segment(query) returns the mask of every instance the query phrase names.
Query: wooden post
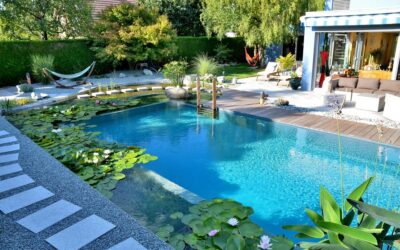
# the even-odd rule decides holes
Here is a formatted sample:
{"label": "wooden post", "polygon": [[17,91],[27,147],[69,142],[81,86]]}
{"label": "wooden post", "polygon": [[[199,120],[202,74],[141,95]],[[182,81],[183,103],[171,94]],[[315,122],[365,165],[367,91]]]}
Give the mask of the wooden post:
{"label": "wooden post", "polygon": [[196,79],[196,87],[197,103],[197,111],[199,114],[201,107],[201,98],[200,83],[200,79],[198,76]]}
{"label": "wooden post", "polygon": [[212,82],[212,112],[213,118],[215,118],[217,113],[216,111],[217,111],[216,99],[217,95],[216,90],[216,79],[214,78]]}

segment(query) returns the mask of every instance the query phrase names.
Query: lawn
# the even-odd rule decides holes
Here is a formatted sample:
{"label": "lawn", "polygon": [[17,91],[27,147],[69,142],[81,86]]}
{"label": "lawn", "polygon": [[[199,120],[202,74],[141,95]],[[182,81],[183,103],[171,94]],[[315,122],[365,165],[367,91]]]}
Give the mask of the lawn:
{"label": "lawn", "polygon": [[221,75],[223,70],[224,74],[225,72],[226,79],[227,81],[231,81],[233,77],[237,77],[238,79],[256,76],[257,73],[264,70],[265,69],[262,69],[251,67],[246,64],[236,64],[238,65],[226,66],[222,67],[221,70]]}

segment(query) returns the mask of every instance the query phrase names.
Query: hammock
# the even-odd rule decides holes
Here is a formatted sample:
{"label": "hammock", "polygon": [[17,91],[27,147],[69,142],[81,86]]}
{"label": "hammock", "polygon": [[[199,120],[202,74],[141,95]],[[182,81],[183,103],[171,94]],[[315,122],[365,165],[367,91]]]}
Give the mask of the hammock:
{"label": "hammock", "polygon": [[252,57],[250,56],[247,51],[247,47],[245,47],[245,54],[247,63],[251,66],[254,67],[256,66],[260,58],[260,54],[259,52],[254,55],[256,56]]}
{"label": "hammock", "polygon": [[[56,83],[57,87],[62,88],[72,88],[79,85],[86,84],[88,79],[91,75],[94,69],[95,65],[96,62],[93,62],[93,63],[83,70],[77,73],[73,74],[63,74],[52,71],[46,68],[43,68],[43,71],[46,76]],[[87,73],[88,73],[86,77],[81,81],[77,82],[76,84],[71,86],[67,86],[61,83],[54,79],[51,75],[55,76],[61,79],[74,79],[79,78],[86,74]]]}

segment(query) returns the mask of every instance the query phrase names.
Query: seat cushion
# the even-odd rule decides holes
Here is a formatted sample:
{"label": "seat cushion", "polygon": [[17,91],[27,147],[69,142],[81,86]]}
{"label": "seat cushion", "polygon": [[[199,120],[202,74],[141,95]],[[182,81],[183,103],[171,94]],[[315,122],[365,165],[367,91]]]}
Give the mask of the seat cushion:
{"label": "seat cushion", "polygon": [[351,88],[356,88],[358,79],[356,78],[349,78],[343,77],[339,79],[339,80],[338,86],[340,87]]}
{"label": "seat cushion", "polygon": [[390,91],[376,90],[378,91],[373,92],[373,94],[380,95],[390,94],[395,95],[399,95],[400,92]]}
{"label": "seat cushion", "polygon": [[400,80],[380,80],[380,85],[379,90],[381,91],[385,91],[400,92]]}
{"label": "seat cushion", "polygon": [[335,89],[335,93],[336,91],[341,92],[352,92],[353,90],[353,88],[342,87],[338,87]]}
{"label": "seat cushion", "polygon": [[367,93],[371,94],[374,93],[375,90],[369,89],[368,89],[357,88],[353,90],[353,93],[359,93],[359,94],[363,93]]}
{"label": "seat cushion", "polygon": [[364,89],[373,90],[377,90],[379,89],[379,85],[380,83],[379,79],[369,78],[359,78],[358,81],[357,85],[357,89]]}

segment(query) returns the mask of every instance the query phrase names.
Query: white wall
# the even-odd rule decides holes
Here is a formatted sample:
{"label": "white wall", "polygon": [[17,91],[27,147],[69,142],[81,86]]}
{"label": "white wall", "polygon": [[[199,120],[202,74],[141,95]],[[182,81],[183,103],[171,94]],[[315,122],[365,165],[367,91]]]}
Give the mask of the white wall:
{"label": "white wall", "polygon": [[350,10],[357,10],[368,9],[387,8],[389,9],[395,7],[400,7],[400,0],[351,0],[350,3]]}

